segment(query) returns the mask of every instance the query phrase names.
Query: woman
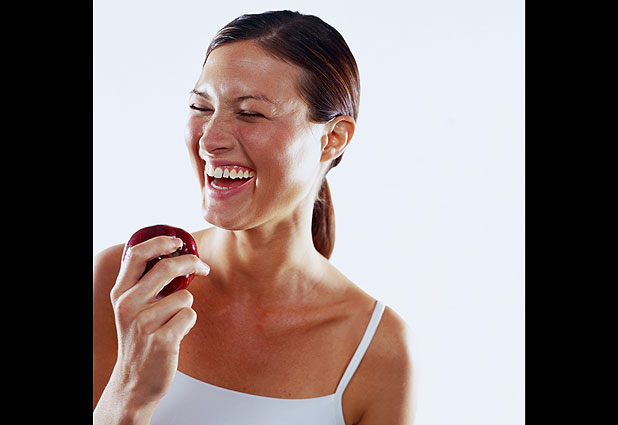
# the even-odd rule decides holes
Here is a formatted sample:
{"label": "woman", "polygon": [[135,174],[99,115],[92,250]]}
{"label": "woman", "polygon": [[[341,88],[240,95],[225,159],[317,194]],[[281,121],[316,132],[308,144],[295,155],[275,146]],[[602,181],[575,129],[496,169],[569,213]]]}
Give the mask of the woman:
{"label": "woman", "polygon": [[[354,133],[360,92],[357,66],[341,34],[317,17],[286,11],[241,16],[219,31],[208,48],[202,72],[188,99],[190,112],[185,137],[192,164],[201,185],[203,218],[215,226],[193,234],[201,257],[186,255],[165,259],[140,278],[148,259],[177,250],[177,241],[163,235],[130,248],[122,262],[123,244],[106,249],[95,258],[93,293],[94,356],[93,374],[94,422],[98,424],[360,424],[364,425],[407,424],[413,423],[415,390],[406,325],[396,313],[357,287],[328,262],[334,243],[334,219],[326,173],[338,164]],[[196,275],[190,287],[158,300],[155,295],[175,277],[191,273]]]}

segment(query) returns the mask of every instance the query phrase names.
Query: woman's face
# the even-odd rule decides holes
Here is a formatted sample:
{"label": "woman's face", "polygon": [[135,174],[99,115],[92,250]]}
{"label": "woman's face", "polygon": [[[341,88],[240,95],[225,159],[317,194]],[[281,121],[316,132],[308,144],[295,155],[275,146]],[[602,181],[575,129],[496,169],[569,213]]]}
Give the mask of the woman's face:
{"label": "woman's face", "polygon": [[308,121],[308,107],[298,94],[296,88],[301,69],[268,55],[251,41],[242,41],[223,45],[212,51],[189,98],[190,113],[185,134],[185,140],[202,189],[204,219],[213,225],[230,230],[248,229],[269,221],[285,219],[298,209],[300,205],[313,205],[313,197],[325,165],[320,160],[325,126]]}

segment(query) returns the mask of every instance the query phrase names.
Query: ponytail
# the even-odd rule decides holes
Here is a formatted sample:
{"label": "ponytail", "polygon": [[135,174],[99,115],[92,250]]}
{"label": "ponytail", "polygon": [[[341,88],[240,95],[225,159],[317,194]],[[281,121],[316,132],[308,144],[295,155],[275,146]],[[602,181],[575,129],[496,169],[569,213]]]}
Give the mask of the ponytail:
{"label": "ponytail", "polygon": [[312,234],[314,246],[318,252],[328,259],[331,255],[334,248],[335,236],[335,223],[334,210],[329,187],[326,178],[324,178],[318,195],[314,203],[312,221]]}

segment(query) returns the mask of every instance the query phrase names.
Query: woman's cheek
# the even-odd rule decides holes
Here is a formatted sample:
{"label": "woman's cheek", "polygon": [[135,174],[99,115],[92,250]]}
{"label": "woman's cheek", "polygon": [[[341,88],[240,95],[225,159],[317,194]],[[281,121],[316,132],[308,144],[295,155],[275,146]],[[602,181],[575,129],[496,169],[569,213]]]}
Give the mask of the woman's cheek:
{"label": "woman's cheek", "polygon": [[200,183],[202,188],[205,184],[204,169],[203,162],[199,156],[199,142],[201,135],[201,124],[194,118],[190,117],[185,127],[184,134],[185,144],[188,151],[192,167]]}
{"label": "woman's cheek", "polygon": [[202,126],[199,120],[194,117],[189,117],[185,126],[184,135],[185,142],[189,150],[199,150],[199,142],[201,135],[201,130]]}
{"label": "woman's cheek", "polygon": [[272,130],[265,125],[252,124],[250,125],[239,126],[238,131],[239,138],[242,142],[243,148],[248,151],[251,150],[261,150],[275,147],[273,143],[276,139],[273,134]]}

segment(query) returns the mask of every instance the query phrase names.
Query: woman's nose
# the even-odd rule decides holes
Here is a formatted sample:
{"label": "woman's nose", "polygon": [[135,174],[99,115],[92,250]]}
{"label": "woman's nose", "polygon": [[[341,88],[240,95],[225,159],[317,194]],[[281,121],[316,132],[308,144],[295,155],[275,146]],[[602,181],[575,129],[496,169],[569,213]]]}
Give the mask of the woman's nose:
{"label": "woman's nose", "polygon": [[227,124],[223,118],[214,114],[207,122],[203,124],[202,135],[200,138],[199,143],[200,150],[209,155],[216,155],[232,149],[234,142],[229,124]]}

